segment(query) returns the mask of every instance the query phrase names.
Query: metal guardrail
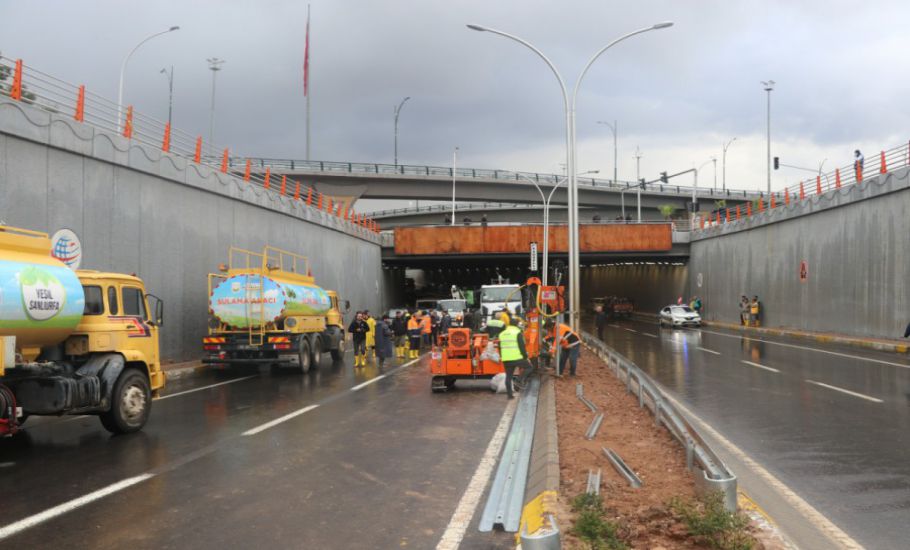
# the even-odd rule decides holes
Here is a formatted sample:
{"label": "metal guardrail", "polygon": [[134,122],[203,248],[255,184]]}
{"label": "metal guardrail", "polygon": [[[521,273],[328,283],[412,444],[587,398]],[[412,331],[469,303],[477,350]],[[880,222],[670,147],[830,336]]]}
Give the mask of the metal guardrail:
{"label": "metal guardrail", "polygon": [[540,383],[539,379],[533,378],[520,396],[520,400],[513,421],[479,525],[479,532],[489,532],[498,524],[507,532],[517,532],[519,528],[533,440]]}
{"label": "metal guardrail", "polygon": [[856,163],[838,168],[826,173],[819,172],[813,179],[801,181],[767,197],[762,196],[743,206],[723,208],[713,211],[709,217],[700,217],[699,228],[711,227],[721,224],[731,223],[760,214],[772,212],[775,208],[788,207],[791,203],[798,204],[814,197],[823,196],[849,186],[859,184],[866,180],[910,165],[910,142],[881,152],[875,158],[866,159],[861,166]]}
{"label": "metal guardrail", "polygon": [[377,232],[379,227],[364,214],[355,212],[344,204],[336,202],[309,186],[301,186],[299,182],[281,176],[248,172],[245,158],[238,166],[236,157],[230,157],[228,149],[203,142],[202,138],[173,127],[168,123],[138,112],[128,105],[121,107],[116,103],[79,86],[52,76],[22,62],[0,55],[0,94],[52,114],[71,117],[77,122],[127,138],[136,143],[140,143],[195,162],[290,198],[333,217],[336,226],[342,227],[355,234],[364,235]]}
{"label": "metal guardrail", "polygon": [[621,381],[625,383],[628,392],[637,394],[640,406],[651,410],[658,425],[663,424],[669,431],[685,448],[688,469],[693,473],[697,489],[704,492],[719,491],[723,492],[725,508],[735,512],[737,504],[737,478],[710,448],[697,431],[675,407],[652,380],[631,361],[589,333],[582,331],[582,337],[585,344],[601,358]]}

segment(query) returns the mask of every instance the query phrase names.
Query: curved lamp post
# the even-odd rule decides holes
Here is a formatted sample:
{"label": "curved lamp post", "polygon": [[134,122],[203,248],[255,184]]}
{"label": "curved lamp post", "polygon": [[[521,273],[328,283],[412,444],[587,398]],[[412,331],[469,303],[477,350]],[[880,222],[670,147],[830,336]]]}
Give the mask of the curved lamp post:
{"label": "curved lamp post", "polygon": [[127,64],[132,55],[137,49],[150,40],[158,36],[179,30],[180,26],[173,26],[166,30],[155,33],[147,37],[138,43],[128,54],[125,58],[121,66],[118,91],[118,128],[122,125],[123,104],[122,106],[124,83],[124,77]]}
{"label": "curved lamp post", "polygon": [[562,76],[553,64],[540,50],[524,39],[502,31],[472,24],[466,25],[469,29],[482,32],[489,32],[516,41],[531,50],[545,62],[558,80],[563,96],[564,108],[566,120],[566,138],[568,187],[569,247],[570,325],[574,331],[578,329],[579,306],[580,299],[579,282],[578,210],[577,206],[578,196],[576,166],[577,160],[575,142],[576,131],[575,126],[575,106],[580,85],[590,67],[603,53],[616,44],[635,35],[672,26],[673,22],[663,22],[631,32],[616,39],[597,51],[588,61],[576,82],[571,99]]}

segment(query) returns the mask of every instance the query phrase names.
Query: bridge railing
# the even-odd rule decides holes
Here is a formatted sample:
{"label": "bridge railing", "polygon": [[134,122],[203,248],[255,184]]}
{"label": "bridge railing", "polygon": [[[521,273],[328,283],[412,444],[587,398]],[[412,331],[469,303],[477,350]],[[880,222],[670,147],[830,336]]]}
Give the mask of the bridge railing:
{"label": "bridge railing", "polygon": [[[442,177],[453,178],[453,167],[421,165],[404,165],[284,159],[259,158],[253,160],[253,165],[261,170],[268,168],[279,171],[315,173],[338,173]],[[467,168],[455,168],[454,173],[455,178],[463,179],[512,181],[525,184],[527,179],[543,185],[551,186],[557,184],[564,179],[564,175],[503,170]],[[638,184],[634,182],[600,178],[578,177],[579,186],[593,188],[604,188],[616,190],[634,190]],[[745,198],[761,196],[761,192],[731,189],[719,190],[708,187],[697,187],[696,196],[727,198]],[[650,194],[691,195],[692,186],[649,183],[642,189]],[[231,159],[232,165],[246,163],[245,159]]]}
{"label": "bridge railing", "polygon": [[808,200],[814,196],[820,196],[835,192],[845,187],[862,183],[867,178],[889,173],[894,170],[910,166],[910,141],[901,145],[880,151],[875,157],[836,168],[830,172],[817,174],[814,179],[800,181],[766,197],[759,197],[746,204],[714,210],[710,215],[703,215],[693,218],[693,223],[697,223],[697,229],[701,229],[727,223],[732,223],[782,207],[787,207]]}
{"label": "bridge railing", "polygon": [[252,161],[244,161],[238,169],[237,157],[232,157],[228,149],[204,143],[202,138],[176,128],[170,124],[134,110],[131,104],[121,107],[116,103],[86,89],[84,85],[76,85],[43,72],[22,62],[0,55],[0,95],[56,115],[72,117],[74,122],[122,136],[130,141],[160,149],[164,153],[181,157],[198,164],[206,165],[222,173],[236,177],[282,196],[291,197],[302,206],[323,211],[336,227],[343,228],[358,234],[377,233],[380,225],[366,214],[354,212],[346,203],[336,202],[311,187],[301,187],[300,183],[281,176],[252,171]]}

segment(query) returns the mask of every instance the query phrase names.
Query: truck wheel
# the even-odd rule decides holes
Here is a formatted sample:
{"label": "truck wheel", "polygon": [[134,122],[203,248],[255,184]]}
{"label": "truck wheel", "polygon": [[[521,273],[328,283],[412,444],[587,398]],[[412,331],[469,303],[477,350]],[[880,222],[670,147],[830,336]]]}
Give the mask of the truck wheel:
{"label": "truck wheel", "polygon": [[110,410],[99,415],[102,425],[109,431],[116,434],[131,433],[140,430],[147,421],[151,407],[151,393],[148,381],[144,374],[134,369],[126,369],[118,378],[111,396],[111,406]]}
{"label": "truck wheel", "polygon": [[299,367],[302,373],[305,374],[309,372],[311,365],[310,358],[311,360],[310,348],[309,341],[304,337],[300,337],[299,350],[298,354],[299,360]]}
{"label": "truck wheel", "polygon": [[318,335],[312,339],[311,346],[311,366],[318,368],[321,362],[322,354],[323,353],[321,339]]}
{"label": "truck wheel", "polygon": [[337,345],[337,348],[330,351],[333,362],[338,361],[342,361],[344,357],[345,351],[345,342],[343,338],[339,338]]}

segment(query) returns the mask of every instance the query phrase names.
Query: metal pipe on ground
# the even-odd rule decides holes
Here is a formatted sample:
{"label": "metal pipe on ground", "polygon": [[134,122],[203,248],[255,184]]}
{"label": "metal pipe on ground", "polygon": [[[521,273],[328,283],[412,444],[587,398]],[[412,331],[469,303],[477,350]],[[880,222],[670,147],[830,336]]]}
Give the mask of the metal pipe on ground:
{"label": "metal pipe on ground", "polygon": [[619,455],[610,449],[603,447],[602,450],[617,472],[625,478],[633,488],[638,488],[642,487],[643,483],[637,475],[622,459]]}

